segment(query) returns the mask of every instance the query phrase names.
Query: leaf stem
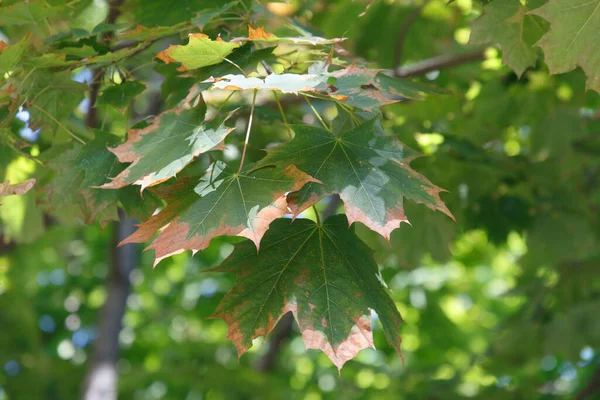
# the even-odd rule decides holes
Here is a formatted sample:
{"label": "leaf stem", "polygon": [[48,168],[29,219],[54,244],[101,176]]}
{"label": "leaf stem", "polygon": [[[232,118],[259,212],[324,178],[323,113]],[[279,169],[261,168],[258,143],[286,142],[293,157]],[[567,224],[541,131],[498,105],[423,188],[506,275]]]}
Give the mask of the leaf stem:
{"label": "leaf stem", "polygon": [[290,127],[286,117],[282,106],[278,96],[277,91],[273,91],[275,100],[276,102],[282,117],[282,119],[287,129],[288,135],[288,136],[291,140],[292,136],[292,135]]}
{"label": "leaf stem", "polygon": [[343,109],[349,114],[352,120],[356,126],[360,125],[360,121],[354,112],[354,110],[350,107],[349,106],[338,103],[341,107]]}
{"label": "leaf stem", "polygon": [[318,226],[319,225],[321,225],[321,222],[318,210],[317,209],[315,204],[312,205],[312,206],[314,214],[315,214]]}
{"label": "leaf stem", "polygon": [[225,57],[223,57],[223,60],[229,63],[234,66],[246,77],[247,75],[241,67],[234,62]]}
{"label": "leaf stem", "polygon": [[324,121],[320,115],[314,107],[307,96],[304,96],[305,99],[308,104],[322,125],[327,131],[331,132],[331,130]]}
{"label": "leaf stem", "polygon": [[215,115],[221,114],[220,113],[224,106],[228,103],[232,96],[236,93],[235,91],[231,91],[231,92],[227,97],[222,104],[221,103],[216,111]]}
{"label": "leaf stem", "polygon": [[237,172],[239,173],[241,170],[243,166],[246,153],[250,135],[252,124],[256,97],[257,93],[257,89],[254,90],[254,91],[251,109],[248,124],[243,150],[240,162],[239,168]]}
{"label": "leaf stem", "polygon": [[87,143],[72,132],[53,116],[45,110],[37,105],[33,104],[32,107],[37,109],[42,112],[48,117],[53,120],[56,124],[65,130],[70,136],[84,145]]}

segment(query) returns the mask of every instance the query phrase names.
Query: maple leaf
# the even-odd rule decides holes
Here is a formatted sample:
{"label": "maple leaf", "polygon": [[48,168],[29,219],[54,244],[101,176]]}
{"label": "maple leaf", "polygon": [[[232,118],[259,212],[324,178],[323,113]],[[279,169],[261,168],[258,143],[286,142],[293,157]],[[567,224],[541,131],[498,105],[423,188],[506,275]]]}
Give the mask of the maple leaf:
{"label": "maple leaf", "polygon": [[395,137],[375,135],[375,119],[371,119],[352,129],[342,132],[338,137],[332,133],[315,127],[304,125],[291,125],[296,137],[288,142],[268,150],[267,156],[257,163],[257,167],[265,165],[276,165],[283,168],[294,165],[323,184],[312,182],[303,187],[300,191],[289,196],[289,204],[296,216],[326,196],[338,193],[344,202],[345,211],[350,223],[359,221],[389,240],[391,232],[399,226],[401,222],[409,222],[404,214],[403,199],[407,198],[444,213],[454,219],[452,215],[440,198],[438,193],[444,190],[434,185],[423,176],[410,168],[409,164],[418,154],[400,143]]}
{"label": "maple leaf", "polygon": [[180,108],[167,111],[159,115],[152,124],[142,129],[133,129],[128,131],[128,140],[120,146],[110,149],[121,162],[132,163],[110,182],[101,187],[107,189],[119,188],[128,185],[133,184],[141,186],[140,191],[173,177],[197,156],[211,150],[223,148],[223,140],[235,128],[228,128],[224,124],[233,113],[213,119],[204,124],[198,124],[204,119],[205,107],[187,109]]}
{"label": "maple leaf", "polygon": [[543,18],[552,24],[550,31],[542,37],[537,44],[544,50],[545,60],[551,74],[556,74],[568,72],[580,66],[588,77],[586,88],[600,92],[600,41],[598,37],[600,30],[600,0],[550,0],[545,5],[530,12]]}
{"label": "maple leaf", "polygon": [[361,109],[368,110],[388,104],[394,103],[408,99],[417,100],[422,100],[425,94],[447,94],[448,92],[433,85],[418,83],[408,80],[385,75],[381,70],[357,67],[355,63],[345,68],[327,74],[328,78],[327,83],[317,87],[317,92],[345,102]]}
{"label": "maple leaf", "polygon": [[8,45],[4,42],[0,40],[0,76],[4,77],[7,73],[13,69],[25,54],[29,45],[30,35],[28,34],[20,41],[12,45]]}
{"label": "maple leaf", "polygon": [[164,258],[189,250],[198,251],[207,248],[212,238],[221,235],[235,235],[250,238],[258,248],[261,239],[271,222],[287,213],[286,192],[299,190],[306,183],[315,180],[292,165],[282,168],[269,167],[257,169],[248,166],[238,173],[223,162],[219,161],[212,164],[196,186],[185,186],[176,195],[170,194],[173,201],[162,211],[140,225],[138,230],[121,244],[148,241],[158,230],[163,229],[159,235],[148,248],[154,249],[156,256],[155,266]]}
{"label": "maple leaf", "polygon": [[241,45],[238,43],[225,42],[219,38],[213,41],[206,34],[190,34],[189,39],[189,43],[185,45],[171,45],[165,50],[155,56],[166,63],[179,62],[183,65],[177,70],[183,71],[200,68],[220,63],[235,49]]}
{"label": "maple leaf", "polygon": [[27,193],[35,184],[36,180],[32,178],[20,183],[15,184],[11,184],[10,181],[5,181],[0,184],[0,197],[8,196],[13,195],[21,195]]}
{"label": "maple leaf", "polygon": [[528,8],[518,0],[501,0],[492,2],[484,7],[484,14],[474,22],[469,44],[484,44],[491,43],[499,45],[503,53],[503,62],[514,70],[519,78],[528,67],[534,66],[537,59],[537,55],[533,48],[534,43],[544,34],[545,30],[541,21],[537,20],[535,16],[527,15]]}
{"label": "maple leaf", "polygon": [[214,272],[229,272],[237,274],[237,280],[234,286],[225,296],[212,317],[224,319],[229,326],[228,337],[234,341],[240,356],[252,346],[252,340],[260,336],[266,336],[286,312],[292,312],[300,328],[306,348],[321,349],[339,369],[362,349],[374,346],[370,324],[370,308],[376,311],[389,342],[400,355],[400,339],[399,328],[402,320],[393,302],[378,277],[378,267],[372,257],[372,250],[355,235],[344,215],[337,215],[327,219],[322,226],[306,219],[292,221],[285,219],[275,220],[264,238],[259,254],[248,241],[237,244],[232,254],[218,267],[210,270]]}
{"label": "maple leaf", "polygon": [[161,204],[153,195],[147,195],[143,201],[139,198],[139,192],[125,189],[117,190],[106,190],[97,188],[108,180],[112,176],[122,171],[123,165],[119,163],[116,156],[107,149],[107,145],[114,145],[120,138],[97,131],[94,139],[84,145],[76,143],[69,149],[61,153],[49,161],[48,165],[55,173],[54,179],[46,186],[49,197],[51,212],[61,210],[60,215],[65,214],[64,209],[75,205],[74,217],[82,219],[87,223],[98,221],[103,226],[113,220],[118,220],[117,205],[120,201],[130,216],[136,216],[140,218],[147,218]]}
{"label": "maple leaf", "polygon": [[26,106],[31,116],[30,126],[33,130],[43,123],[49,126],[56,127],[61,127],[57,122],[65,119],[70,116],[73,111],[85,96],[86,85],[73,81],[70,72],[52,73],[44,71],[34,71],[31,75],[19,88],[19,94],[27,101]]}

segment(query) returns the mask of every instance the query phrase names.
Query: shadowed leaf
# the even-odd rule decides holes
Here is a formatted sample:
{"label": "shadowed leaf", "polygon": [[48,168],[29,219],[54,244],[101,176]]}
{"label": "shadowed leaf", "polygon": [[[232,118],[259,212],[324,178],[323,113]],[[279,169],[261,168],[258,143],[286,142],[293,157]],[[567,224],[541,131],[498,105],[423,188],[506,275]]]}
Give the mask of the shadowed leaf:
{"label": "shadowed leaf", "polygon": [[516,0],[498,0],[490,3],[484,9],[484,15],[474,22],[470,40],[470,44],[498,44],[502,50],[503,56],[503,62],[513,69],[519,78],[527,68],[535,65],[538,56],[532,46],[545,32],[544,22],[531,15],[527,15],[528,8]]}
{"label": "shadowed leaf", "polygon": [[253,244],[246,242],[238,244],[229,258],[211,271],[236,273],[238,278],[234,286],[221,302],[213,316],[225,320],[229,326],[228,336],[236,345],[240,356],[252,346],[252,340],[260,336],[266,336],[286,312],[292,312],[300,328],[306,347],[323,351],[339,369],[362,349],[374,346],[370,324],[371,309],[376,310],[388,340],[399,355],[401,339],[399,329],[402,320],[393,302],[378,278],[378,268],[372,257],[372,251],[349,229],[345,215],[330,217],[321,227],[310,220],[303,219],[292,222],[283,218],[275,221],[263,239],[261,251],[257,254]]}
{"label": "shadowed leaf", "polygon": [[588,77],[586,88],[600,92],[600,42],[599,38],[600,26],[600,0],[551,0],[543,6],[530,12],[539,16],[551,23],[551,29],[537,44],[544,50],[546,64],[549,68],[551,74],[556,74],[568,72],[580,66]]}

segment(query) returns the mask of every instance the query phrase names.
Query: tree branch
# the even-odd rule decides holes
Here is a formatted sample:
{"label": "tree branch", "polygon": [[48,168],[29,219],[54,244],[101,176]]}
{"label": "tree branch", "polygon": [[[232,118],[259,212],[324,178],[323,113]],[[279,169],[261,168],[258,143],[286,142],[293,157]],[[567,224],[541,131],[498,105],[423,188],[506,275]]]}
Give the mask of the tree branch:
{"label": "tree branch", "polygon": [[414,9],[410,14],[409,14],[400,27],[397,35],[395,52],[394,55],[393,67],[394,71],[397,71],[402,59],[404,49],[404,45],[406,40],[406,36],[410,27],[419,17],[424,6],[424,4]]}
{"label": "tree branch", "polygon": [[600,392],[600,368],[598,368],[586,386],[582,389],[575,395],[574,400],[583,400],[591,397],[595,393]]}
{"label": "tree branch", "polygon": [[[85,123],[88,128],[94,128],[97,120],[97,115],[96,102],[101,86],[102,80],[104,76],[104,72],[103,68],[98,68],[94,70],[92,81],[90,85],[90,91],[89,96],[90,104]],[[121,12],[121,8],[125,0],[110,0],[109,12],[105,22],[108,24],[114,24]],[[103,34],[101,39],[104,43],[108,43],[110,39],[113,35],[113,31],[108,31]]]}
{"label": "tree branch", "polygon": [[480,60],[484,58],[485,51],[483,48],[478,50],[456,54],[449,54],[438,56],[401,67],[396,68],[394,72],[395,76],[403,78],[408,77],[412,77],[422,75],[432,71],[453,67]]}

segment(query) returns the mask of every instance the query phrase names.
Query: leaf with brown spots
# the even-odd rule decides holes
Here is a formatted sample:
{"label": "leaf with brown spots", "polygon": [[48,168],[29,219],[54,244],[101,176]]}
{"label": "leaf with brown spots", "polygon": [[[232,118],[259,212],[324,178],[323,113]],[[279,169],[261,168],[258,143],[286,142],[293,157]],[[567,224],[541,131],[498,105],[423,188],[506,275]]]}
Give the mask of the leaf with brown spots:
{"label": "leaf with brown spots", "polygon": [[256,165],[276,165],[282,168],[293,165],[319,181],[323,184],[309,183],[298,192],[290,195],[290,206],[296,216],[326,196],[338,193],[344,202],[346,214],[350,223],[359,221],[389,240],[391,232],[403,222],[409,222],[404,213],[403,202],[405,198],[427,205],[431,209],[441,211],[453,218],[450,212],[440,198],[439,193],[443,190],[429,182],[424,176],[411,169],[409,164],[418,154],[400,143],[395,137],[378,135],[375,128],[376,119],[372,119],[350,130],[344,131],[338,136],[332,133],[312,126],[302,125],[293,125],[292,129],[295,133],[294,139],[281,145],[268,150],[268,155]]}
{"label": "leaf with brown spots", "polygon": [[250,242],[239,243],[231,255],[213,272],[229,272],[237,274],[237,280],[234,286],[221,302],[212,317],[224,319],[229,326],[228,337],[235,342],[240,356],[252,346],[252,340],[260,336],[266,336],[285,313],[292,311],[299,326],[306,347],[323,351],[339,369],[363,348],[374,347],[371,328],[371,309],[377,313],[389,342],[400,355],[401,339],[399,329],[402,320],[394,304],[378,277],[378,267],[372,257],[372,251],[356,236],[343,215],[337,215],[326,220],[322,226],[306,219],[295,220],[281,219],[274,222],[263,239],[259,254]]}
{"label": "leaf with brown spots", "polygon": [[173,109],[165,112],[158,116],[154,123],[143,129],[133,129],[128,132],[128,141],[110,150],[118,157],[119,161],[131,163],[127,168],[102,187],[106,189],[120,188],[132,184],[141,186],[141,191],[148,187],[158,184],[174,176],[199,155],[208,151],[222,148],[224,139],[234,129],[224,126],[231,113],[203,123],[205,107],[197,107],[189,109]]}
{"label": "leaf with brown spots", "polygon": [[214,237],[221,235],[235,235],[250,238],[258,248],[261,239],[272,221],[288,213],[286,197],[287,192],[299,190],[306,182],[315,181],[292,165],[282,168],[268,167],[257,169],[248,166],[239,173],[218,160],[208,170],[197,185],[184,185],[177,194],[170,193],[169,197],[174,200],[162,211],[140,225],[138,230],[122,243],[139,243],[150,239],[158,230],[162,231],[149,247],[155,251],[156,257],[155,265],[163,259],[186,250],[198,251],[206,248]]}

